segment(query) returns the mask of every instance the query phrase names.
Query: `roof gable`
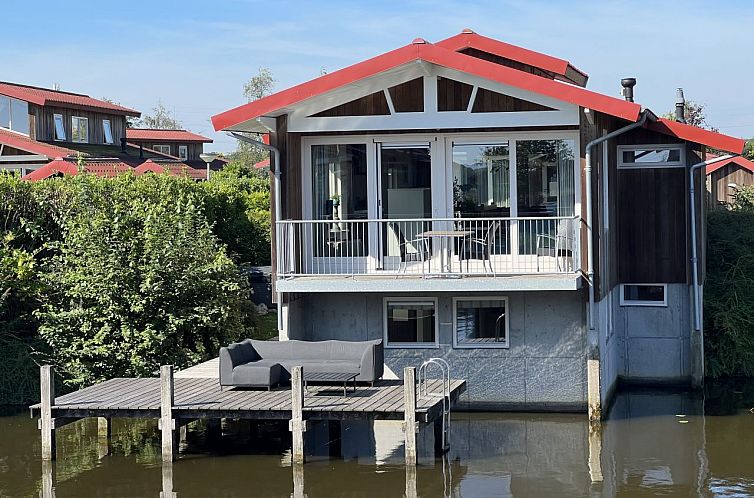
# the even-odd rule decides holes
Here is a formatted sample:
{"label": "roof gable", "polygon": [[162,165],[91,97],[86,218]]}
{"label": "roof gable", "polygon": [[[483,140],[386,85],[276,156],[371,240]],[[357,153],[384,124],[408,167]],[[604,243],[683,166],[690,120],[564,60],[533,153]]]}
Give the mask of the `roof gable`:
{"label": "roof gable", "polygon": [[129,140],[145,140],[158,142],[160,141],[181,142],[179,141],[206,143],[213,143],[212,139],[200,135],[186,130],[176,129],[156,129],[134,128],[126,128],[126,135]]}
{"label": "roof gable", "polygon": [[47,89],[7,82],[0,82],[0,95],[4,95],[28,102],[43,106],[48,105],[56,105],[62,107],[87,108],[102,111],[136,117],[141,116],[140,112],[123,106],[102,100],[93,98],[86,95]]}
{"label": "roof gable", "polygon": [[[706,170],[706,174],[710,174],[730,164],[735,164],[740,167],[754,174],[754,162],[751,161],[741,156],[735,156],[728,160],[722,161],[708,165]],[[714,159],[716,156],[708,154],[708,158],[710,157]]]}
{"label": "roof gable", "polygon": [[75,151],[59,146],[45,143],[34,140],[27,136],[16,132],[0,129],[0,144],[4,144],[17,149],[33,154],[45,156],[51,159],[56,157],[60,157],[75,154]]}

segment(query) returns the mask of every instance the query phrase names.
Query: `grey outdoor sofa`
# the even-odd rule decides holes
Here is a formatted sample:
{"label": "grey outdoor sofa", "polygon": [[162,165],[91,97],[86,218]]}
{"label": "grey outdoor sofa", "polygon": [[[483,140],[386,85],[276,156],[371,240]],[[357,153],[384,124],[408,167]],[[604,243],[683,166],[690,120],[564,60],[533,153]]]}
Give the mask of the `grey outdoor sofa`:
{"label": "grey outdoor sofa", "polygon": [[290,379],[290,371],[293,366],[302,366],[304,372],[357,373],[356,381],[372,383],[382,377],[384,368],[384,356],[382,340],[368,341],[300,341],[296,340],[276,341],[263,341],[247,339],[238,343],[234,343],[220,349],[219,360],[220,386],[265,387],[270,388],[276,384]]}

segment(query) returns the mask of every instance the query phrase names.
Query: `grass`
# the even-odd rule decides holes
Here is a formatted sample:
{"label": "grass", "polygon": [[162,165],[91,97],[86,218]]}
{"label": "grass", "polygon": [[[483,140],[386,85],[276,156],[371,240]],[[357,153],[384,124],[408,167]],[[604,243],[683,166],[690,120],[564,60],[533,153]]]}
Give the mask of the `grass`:
{"label": "grass", "polygon": [[270,339],[278,335],[277,322],[277,313],[272,310],[265,315],[259,315],[257,318],[257,324],[254,335],[254,339],[266,340]]}

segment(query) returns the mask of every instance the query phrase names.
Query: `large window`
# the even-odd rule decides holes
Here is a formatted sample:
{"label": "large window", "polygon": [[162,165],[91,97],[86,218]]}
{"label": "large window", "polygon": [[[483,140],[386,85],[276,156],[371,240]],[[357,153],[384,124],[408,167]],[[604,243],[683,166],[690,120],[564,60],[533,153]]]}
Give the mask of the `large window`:
{"label": "large window", "polygon": [[63,117],[61,114],[54,114],[54,122],[55,140],[62,141],[66,141],[66,136]]}
{"label": "large window", "polygon": [[498,144],[474,145],[454,144],[452,149],[453,169],[453,212],[458,217],[505,217],[510,216],[510,159],[508,142]]}
{"label": "large window", "polygon": [[576,154],[574,140],[522,140],[516,142],[518,216],[554,217],[573,216],[575,198],[574,163]]}
{"label": "large window", "polygon": [[27,102],[0,95],[0,127],[8,129],[28,135],[29,133],[29,119],[28,106]]}
{"label": "large window", "polygon": [[8,97],[0,95],[0,128],[10,129],[10,117],[11,113],[10,108],[10,102],[12,100]]}
{"label": "large window", "polygon": [[179,145],[178,148],[178,155],[180,159],[184,160],[188,159],[188,146],[186,145]]}
{"label": "large window", "polygon": [[385,298],[385,315],[384,315],[386,347],[437,347],[437,332],[436,299],[420,298]]}
{"label": "large window", "polygon": [[72,119],[71,140],[74,142],[85,143],[89,143],[88,134],[88,118],[73,116]]}
{"label": "large window", "polygon": [[103,129],[104,143],[107,144],[113,144],[113,137],[111,124],[110,120],[103,120]]}
{"label": "large window", "polygon": [[461,348],[488,347],[508,347],[509,323],[507,298],[454,298],[454,345]]}
{"label": "large window", "polygon": [[154,148],[154,150],[163,154],[171,155],[170,154],[171,152],[170,145],[159,144],[155,144],[153,148]]}

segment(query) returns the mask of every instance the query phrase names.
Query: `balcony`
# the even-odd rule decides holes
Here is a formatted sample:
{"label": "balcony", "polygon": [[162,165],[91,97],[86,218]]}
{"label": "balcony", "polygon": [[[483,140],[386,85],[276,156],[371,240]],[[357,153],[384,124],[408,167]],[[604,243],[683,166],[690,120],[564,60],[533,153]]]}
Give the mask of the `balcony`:
{"label": "balcony", "polygon": [[495,291],[504,290],[571,290],[581,286],[580,217],[509,217],[505,218],[414,218],[371,220],[285,220],[277,223],[277,289],[282,292],[371,292],[451,290]]}

